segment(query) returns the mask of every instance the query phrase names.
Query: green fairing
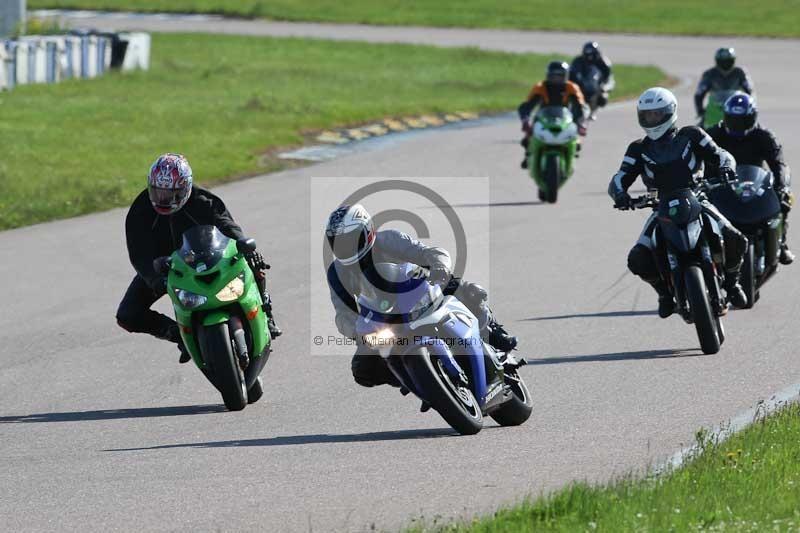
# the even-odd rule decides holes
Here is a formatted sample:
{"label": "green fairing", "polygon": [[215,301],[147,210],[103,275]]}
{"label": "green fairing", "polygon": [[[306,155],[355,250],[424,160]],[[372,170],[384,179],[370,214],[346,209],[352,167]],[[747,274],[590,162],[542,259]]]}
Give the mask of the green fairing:
{"label": "green fairing", "polygon": [[[546,163],[549,155],[554,155],[559,162],[560,173],[559,188],[564,185],[574,171],[574,160],[578,142],[577,137],[563,144],[549,144],[533,135],[530,141],[528,168],[531,176],[542,191],[549,192],[549,187],[545,174]],[[573,122],[569,113],[566,117],[550,118],[537,115],[534,123],[539,123],[547,130],[556,134],[568,128]]]}
{"label": "green fairing", "polygon": [[[239,255],[235,240],[230,240],[226,248],[222,259],[214,267],[200,273],[204,278],[217,272],[219,276],[210,284],[196,280],[198,272],[186,263],[177,251],[171,255],[171,269],[168,276],[168,293],[172,301],[177,321],[181,328],[181,335],[185,345],[197,366],[202,369],[205,365],[196,340],[196,335],[192,321],[192,315],[199,312],[205,312],[202,322],[203,327],[226,322],[230,317],[229,305],[238,304],[241,308],[243,317],[249,321],[253,344],[251,358],[260,358],[271,341],[266,325],[266,315],[262,308],[262,299],[252,271],[243,256]],[[241,296],[236,300],[222,302],[215,297],[222,289],[244,271],[244,290]],[[206,297],[207,301],[203,305],[190,309],[185,308],[178,299],[175,289],[181,289]],[[251,320],[246,318],[253,310],[257,311]]]}

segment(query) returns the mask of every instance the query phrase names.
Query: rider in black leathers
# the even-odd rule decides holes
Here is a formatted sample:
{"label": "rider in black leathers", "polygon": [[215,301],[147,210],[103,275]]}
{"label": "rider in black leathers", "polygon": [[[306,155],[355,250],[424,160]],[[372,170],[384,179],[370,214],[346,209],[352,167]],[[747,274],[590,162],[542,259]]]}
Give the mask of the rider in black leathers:
{"label": "rider in black leathers", "polygon": [[[647,189],[664,192],[682,188],[694,188],[703,169],[705,176],[723,176],[727,178],[734,176],[736,161],[700,128],[691,126],[678,129],[675,125],[677,117],[677,102],[671,92],[662,88],[654,88],[644,92],[638,103],[639,123],[649,135],[631,143],[626,152],[619,171],[613,176],[607,191],[618,208],[630,208],[631,200],[627,190],[641,174]],[[659,296],[659,315],[664,319],[674,312],[675,304],[669,289],[660,274],[651,237],[657,221],[655,212],[647,221],[638,241],[628,255],[628,269],[653,286]],[[724,285],[730,301],[737,307],[746,306],[746,297],[738,282],[740,270],[748,243],[747,238],[724,218],[710,202],[702,201],[704,212],[719,223],[724,237],[726,274]]]}
{"label": "rider in black leathers", "polygon": [[[177,344],[181,350],[180,363],[188,362],[190,357],[183,347],[177,324],[173,319],[151,309],[152,305],[166,293],[166,277],[154,270],[154,259],[169,255],[181,246],[184,231],[198,225],[214,225],[229,238],[236,240],[245,239],[245,235],[220,198],[209,191],[193,185],[192,171],[184,157],[178,154],[163,154],[151,167],[147,188],[139,194],[130,207],[125,224],[127,246],[130,261],[136,272],[118,308],[116,318],[119,326],[128,331],[145,333]],[[264,301],[264,309],[269,318],[268,324],[272,337],[282,334],[273,317],[271,300],[267,292],[264,271],[268,266],[258,251],[247,254],[247,260],[253,270]]]}
{"label": "rider in black leathers", "polygon": [[741,91],[749,94],[753,94],[753,85],[749,75],[743,68],[735,66],[736,55],[733,48],[719,48],[715,54],[715,66],[703,72],[694,96],[696,115],[701,118],[705,115],[705,96],[710,92],[729,90],[734,91]]}
{"label": "rider in black leathers", "polygon": [[600,87],[601,91],[597,96],[595,105],[599,108],[604,107],[608,102],[608,93],[613,86],[611,63],[600,51],[598,43],[592,41],[584,44],[581,55],[575,57],[570,65],[569,72],[569,80],[579,85],[587,102],[595,95],[590,94],[583,82],[584,78],[591,74],[591,67],[596,67],[600,73]]}
{"label": "rider in black leathers", "polygon": [[719,146],[731,153],[740,165],[768,166],[774,177],[773,187],[781,202],[784,219],[782,239],[779,260],[784,265],[791,264],[795,256],[790,250],[786,241],[788,226],[787,218],[793,203],[793,197],[790,187],[790,172],[784,160],[782,148],[774,134],[769,130],[760,126],[757,121],[757,107],[753,98],[743,93],[736,93],[730,97],[725,104],[723,121],[707,131]]}

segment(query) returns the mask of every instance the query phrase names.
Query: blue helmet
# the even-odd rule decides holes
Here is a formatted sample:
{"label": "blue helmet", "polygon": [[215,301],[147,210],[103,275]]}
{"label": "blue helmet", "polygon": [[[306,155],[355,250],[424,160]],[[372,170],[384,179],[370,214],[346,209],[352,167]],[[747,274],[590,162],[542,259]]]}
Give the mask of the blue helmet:
{"label": "blue helmet", "polygon": [[755,100],[752,96],[742,92],[736,92],[727,99],[724,105],[724,113],[723,124],[726,131],[729,135],[736,137],[743,137],[747,135],[755,128],[757,116],[757,108]]}

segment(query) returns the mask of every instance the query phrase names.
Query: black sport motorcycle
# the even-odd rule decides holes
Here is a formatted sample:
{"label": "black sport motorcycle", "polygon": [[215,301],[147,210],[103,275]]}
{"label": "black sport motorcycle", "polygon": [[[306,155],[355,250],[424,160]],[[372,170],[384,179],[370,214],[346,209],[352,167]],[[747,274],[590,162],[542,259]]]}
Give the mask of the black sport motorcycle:
{"label": "black sport motorcycle", "polygon": [[709,198],[724,216],[748,238],[749,244],[742,269],[740,282],[748,300],[747,308],[751,308],[760,296],[760,288],[778,271],[781,238],[783,233],[784,218],[779,197],[773,189],[774,179],[772,173],[760,167],[751,165],[740,165],[737,170],[737,179],[728,187],[721,187],[709,192]]}
{"label": "black sport motorcycle", "polygon": [[695,190],[688,188],[674,190],[660,195],[652,193],[632,199],[631,209],[653,208],[658,222],[651,237],[655,245],[655,253],[659,269],[677,304],[677,311],[687,323],[695,325],[702,351],[707,354],[717,353],[725,338],[724,330],[720,318],[727,310],[727,302],[721,290],[724,272],[723,238],[720,227],[714,219],[704,214],[700,200],[706,192],[720,185],[705,181]]}

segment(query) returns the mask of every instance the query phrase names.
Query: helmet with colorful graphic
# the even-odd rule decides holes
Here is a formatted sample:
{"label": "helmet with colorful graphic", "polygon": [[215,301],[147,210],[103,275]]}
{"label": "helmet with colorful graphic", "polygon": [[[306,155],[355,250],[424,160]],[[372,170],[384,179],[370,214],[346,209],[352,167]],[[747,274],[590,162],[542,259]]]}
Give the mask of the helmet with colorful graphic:
{"label": "helmet with colorful graphic", "polygon": [[729,72],[733,67],[735,63],[736,56],[734,48],[721,48],[716,51],[715,56],[715,62],[717,67],[724,72]]}
{"label": "helmet with colorful graphic", "polygon": [[728,134],[734,137],[743,137],[747,135],[755,128],[757,117],[757,108],[755,100],[753,97],[743,92],[736,92],[727,99],[724,105],[724,111],[723,124],[725,129]]}
{"label": "helmet with colorful graphic", "polygon": [[187,202],[191,194],[193,180],[191,167],[183,155],[171,153],[167,153],[160,156],[152,165],[148,177],[148,192],[151,203],[155,211],[162,215],[170,215],[181,209]]}
{"label": "helmet with colorful graphic", "polygon": [[359,261],[372,249],[375,239],[375,230],[372,218],[365,208],[358,203],[351,206],[341,206],[330,215],[326,226],[326,238],[335,257],[344,265],[350,265]]}
{"label": "helmet with colorful graphic", "polygon": [[645,131],[648,137],[654,140],[661,138],[666,132],[673,128],[677,120],[677,100],[672,92],[662,87],[655,87],[647,90],[640,96],[637,105],[637,111],[639,124]]}

